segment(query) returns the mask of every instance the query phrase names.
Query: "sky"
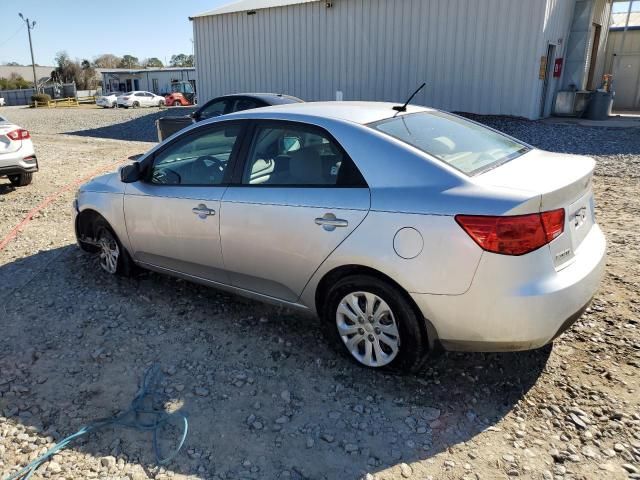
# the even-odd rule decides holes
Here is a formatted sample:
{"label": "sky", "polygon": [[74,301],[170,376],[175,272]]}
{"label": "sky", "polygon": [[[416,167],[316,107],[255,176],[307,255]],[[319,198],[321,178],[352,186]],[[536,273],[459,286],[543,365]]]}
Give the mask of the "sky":
{"label": "sky", "polygon": [[41,65],[53,65],[55,56],[58,51],[66,50],[70,57],[91,60],[102,53],[112,53],[119,56],[130,54],[141,59],[155,56],[167,64],[171,55],[181,53],[192,54],[193,29],[188,17],[230,3],[235,0],[186,0],[179,2],[172,0],[135,0],[110,6],[106,2],[67,0],[22,0],[13,2],[3,1],[0,25],[0,64],[13,61],[23,64],[31,64],[26,24],[17,14],[21,12],[26,18],[37,21],[32,33],[35,63]]}

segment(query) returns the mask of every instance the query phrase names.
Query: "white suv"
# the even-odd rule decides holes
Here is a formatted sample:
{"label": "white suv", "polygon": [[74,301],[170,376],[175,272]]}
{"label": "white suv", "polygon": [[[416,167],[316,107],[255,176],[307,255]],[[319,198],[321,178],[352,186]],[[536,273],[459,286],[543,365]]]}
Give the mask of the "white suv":
{"label": "white suv", "polygon": [[14,186],[25,186],[31,183],[34,172],[38,172],[38,164],[33,145],[29,131],[13,124],[4,118],[0,116],[0,177],[6,176]]}

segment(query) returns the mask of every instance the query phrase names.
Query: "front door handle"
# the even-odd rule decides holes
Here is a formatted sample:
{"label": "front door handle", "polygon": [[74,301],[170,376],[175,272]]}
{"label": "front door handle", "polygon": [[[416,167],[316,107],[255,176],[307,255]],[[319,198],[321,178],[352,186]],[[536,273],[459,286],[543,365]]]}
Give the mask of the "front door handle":
{"label": "front door handle", "polygon": [[348,227],[348,221],[344,219],[338,219],[335,215],[331,213],[327,213],[322,217],[315,218],[315,224],[323,227],[327,231],[332,231],[336,229],[334,228],[341,227]]}
{"label": "front door handle", "polygon": [[204,204],[199,204],[198,206],[193,208],[192,211],[195,215],[196,214],[201,218],[206,218],[207,216],[211,216],[215,215],[215,210],[209,208]]}

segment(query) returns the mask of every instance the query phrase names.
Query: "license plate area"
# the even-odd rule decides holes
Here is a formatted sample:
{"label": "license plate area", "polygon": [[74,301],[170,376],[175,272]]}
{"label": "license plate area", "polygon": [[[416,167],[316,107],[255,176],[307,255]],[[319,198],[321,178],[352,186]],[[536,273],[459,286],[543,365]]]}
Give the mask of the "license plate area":
{"label": "license plate area", "polygon": [[590,191],[580,199],[569,206],[566,211],[568,228],[571,234],[571,241],[573,250],[577,249],[589,232],[594,223],[594,207],[593,192]]}
{"label": "license plate area", "polygon": [[592,192],[590,188],[581,198],[565,208],[565,224],[564,233],[550,243],[549,247],[556,270],[558,271],[568,266],[574,262],[575,258],[575,253],[591,229],[595,222],[594,215],[594,204]]}

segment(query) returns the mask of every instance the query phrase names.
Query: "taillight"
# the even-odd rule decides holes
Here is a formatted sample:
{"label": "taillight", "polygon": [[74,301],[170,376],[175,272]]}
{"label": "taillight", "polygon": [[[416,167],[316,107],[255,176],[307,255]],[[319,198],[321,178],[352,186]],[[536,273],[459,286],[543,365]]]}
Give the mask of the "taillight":
{"label": "taillight", "polygon": [[10,139],[14,141],[25,140],[30,138],[30,132],[24,129],[17,129],[7,133],[7,135]]}
{"label": "taillight", "polygon": [[523,255],[544,246],[563,233],[565,213],[563,208],[551,211],[526,215],[510,216],[487,216],[459,215],[455,216],[455,220],[480,247],[489,252],[508,255]]}

